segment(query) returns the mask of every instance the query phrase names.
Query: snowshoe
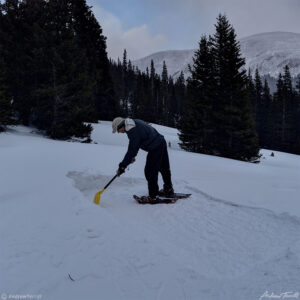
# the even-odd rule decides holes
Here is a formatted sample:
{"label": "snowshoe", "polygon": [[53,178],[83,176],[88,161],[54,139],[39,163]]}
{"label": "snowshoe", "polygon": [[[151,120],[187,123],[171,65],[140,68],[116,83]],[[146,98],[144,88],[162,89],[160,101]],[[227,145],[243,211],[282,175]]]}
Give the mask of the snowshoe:
{"label": "snowshoe", "polygon": [[166,204],[175,203],[178,199],[182,199],[187,198],[192,194],[175,193],[172,197],[158,196],[157,196],[154,198],[148,197],[150,196],[142,196],[140,197],[136,195],[133,195],[133,198],[140,204],[153,204],[168,203]]}

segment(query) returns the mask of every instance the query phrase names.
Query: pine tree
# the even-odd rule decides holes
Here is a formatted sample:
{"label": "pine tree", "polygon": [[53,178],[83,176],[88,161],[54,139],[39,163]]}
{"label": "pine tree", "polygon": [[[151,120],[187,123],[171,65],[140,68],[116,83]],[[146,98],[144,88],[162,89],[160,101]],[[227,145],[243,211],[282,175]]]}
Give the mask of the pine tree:
{"label": "pine tree", "polygon": [[157,75],[155,69],[153,60],[151,58],[150,71],[150,91],[151,99],[149,104],[149,108],[151,107],[153,111],[153,118],[152,122],[156,122],[159,123],[160,121],[160,116],[158,116],[159,106],[158,94],[157,87]]}
{"label": "pine tree", "polygon": [[[154,64],[152,64],[152,79],[149,74],[141,72],[137,67],[133,67],[131,61],[129,60],[126,65],[127,65],[127,74],[126,76],[128,85],[127,92],[128,98],[130,101],[129,105],[130,109],[128,116],[136,118],[140,118],[148,122],[160,122],[161,115],[158,116],[156,112],[157,104],[160,94],[160,80],[159,76],[155,73]],[[124,84],[123,76],[124,74],[123,69],[123,65],[118,59],[117,63],[110,61],[110,68],[116,91],[117,97],[122,104]],[[124,110],[123,113],[125,115]]]}
{"label": "pine tree", "polygon": [[47,10],[49,19],[45,28],[49,33],[46,38],[46,45],[39,50],[40,55],[36,58],[41,60],[36,62],[38,66],[44,66],[43,71],[43,77],[44,81],[40,80],[34,92],[37,105],[33,110],[33,123],[40,128],[45,130],[52,138],[63,139],[70,137],[74,135],[80,137],[89,137],[91,126],[83,123],[88,120],[89,115],[93,113],[94,106],[93,97],[93,91],[94,81],[89,81],[88,59],[85,51],[80,48],[79,36],[74,35],[74,26],[71,26],[73,19],[72,8],[70,1],[59,1],[53,0],[47,3]]}
{"label": "pine tree", "polygon": [[261,97],[262,99],[263,88],[261,79],[258,69],[256,69],[255,74],[255,89],[257,101],[257,103],[259,106],[262,100]]}
{"label": "pine tree", "polygon": [[296,130],[295,134],[296,136],[294,142],[294,153],[299,155],[300,153],[300,76],[298,76],[296,87],[298,93],[296,93],[294,101],[293,109],[294,113],[295,125]]}
{"label": "pine tree", "polygon": [[255,99],[256,105],[255,111],[255,116],[256,130],[258,134],[260,146],[261,144],[262,134],[262,130],[264,119],[264,104],[262,100],[263,92],[263,88],[261,78],[258,69],[256,69],[255,74],[255,80],[254,78],[255,86],[255,95],[256,101]]}
{"label": "pine tree", "polygon": [[126,73],[127,71],[128,66],[127,59],[127,53],[126,49],[124,49],[123,54],[123,64],[122,62],[123,72]]}
{"label": "pine tree", "polygon": [[296,84],[296,88],[299,95],[300,93],[300,75],[298,75]]}
{"label": "pine tree", "polygon": [[3,67],[4,65],[1,58],[0,59],[0,132],[5,130],[5,126],[14,123],[13,120],[13,110],[11,101],[7,93],[7,90],[4,84],[4,71]]}
{"label": "pine tree", "polygon": [[93,118],[97,119],[112,120],[119,111],[119,107],[113,86],[113,84],[109,70],[109,62],[106,49],[106,38],[103,34],[102,28],[95,17],[89,6],[87,5],[86,0],[69,0],[72,8],[72,15],[75,31],[79,38],[80,46],[86,54],[88,60],[89,74],[89,80],[95,80],[94,89],[93,91],[96,114]]}
{"label": "pine tree", "polygon": [[214,130],[215,134],[214,147],[215,152],[222,156],[238,159],[247,160],[253,160],[257,159],[259,150],[257,138],[251,113],[249,101],[247,96],[245,71],[240,69],[246,64],[244,60],[241,56],[239,44],[236,39],[236,35],[234,30],[224,15],[220,15],[217,19],[216,32],[213,37],[212,44],[212,51],[215,58],[216,67],[217,96],[215,99],[213,108]]}
{"label": "pine tree", "polygon": [[252,115],[252,116],[254,120],[256,119],[257,107],[257,99],[256,95],[255,84],[253,80],[250,68],[249,68],[246,80],[247,83],[245,84],[247,85],[248,97],[250,100]]}
{"label": "pine tree", "polygon": [[115,96],[117,100],[116,99],[119,109],[119,114],[122,115],[126,116],[125,115],[123,108],[123,101],[122,103],[123,96],[124,86],[123,88],[124,83],[123,76],[123,71],[122,64],[119,58],[118,58],[117,62],[115,62],[111,60],[110,65],[110,73],[112,78],[114,90],[115,90]]}
{"label": "pine tree", "polygon": [[132,88],[133,100],[134,106],[134,111],[133,117],[138,118],[140,118],[146,121],[151,121],[151,109],[149,115],[149,106],[148,108],[149,102],[149,79],[146,78],[146,75],[138,70],[134,74],[134,80],[135,84]]}
{"label": "pine tree", "polygon": [[284,86],[284,92],[288,98],[289,97],[293,94],[292,81],[289,67],[287,64],[284,68],[284,74],[283,78]]}
{"label": "pine tree", "polygon": [[214,36],[209,38],[203,37],[200,42],[199,50],[195,53],[194,64],[191,70],[192,76],[188,79],[187,92],[187,99],[184,111],[184,115],[180,123],[180,132],[181,146],[185,149],[198,152],[216,154],[221,156],[249,161],[257,160],[259,148],[253,120],[251,113],[247,90],[247,82],[245,72],[242,68],[245,62],[240,53],[240,48],[236,38],[235,32],[225,16],[219,15]]}
{"label": "pine tree", "polygon": [[279,74],[276,85],[277,89],[274,95],[274,102],[272,107],[273,129],[272,143],[271,147],[275,150],[281,150],[283,132],[282,128],[283,120],[283,113],[284,107],[283,109],[284,89],[284,84],[283,80],[282,73],[279,73]]}
{"label": "pine tree", "polygon": [[187,81],[187,98],[183,110],[183,116],[179,124],[180,133],[181,147],[189,151],[205,153],[211,153],[212,141],[212,106],[214,95],[214,89],[216,85],[214,78],[215,73],[214,66],[214,58],[211,52],[211,46],[206,37],[204,35],[199,42],[199,48],[195,53],[193,60],[193,66],[190,68],[191,74]]}
{"label": "pine tree", "polygon": [[183,113],[183,103],[185,102],[186,92],[186,88],[184,74],[182,70],[180,74],[175,83],[174,90],[176,91],[174,91],[176,99],[175,110],[174,115],[175,113],[175,125],[177,124],[181,117]]}
{"label": "pine tree", "polygon": [[291,151],[293,147],[295,139],[295,127],[294,110],[294,94],[292,86],[292,81],[290,71],[288,66],[286,65],[284,69],[283,84],[284,84],[283,89],[283,105],[282,128],[282,139],[283,147],[284,151]]}
{"label": "pine tree", "polygon": [[[3,61],[4,53],[2,43],[0,43],[0,132],[4,130],[6,125],[10,123],[12,114],[12,108],[7,93],[7,89],[5,85],[4,77],[5,71],[5,65]],[[4,37],[5,33],[4,31],[3,33],[3,27],[4,17],[2,13],[2,9],[0,7],[0,41],[2,41]]]}
{"label": "pine tree", "polygon": [[169,116],[170,112],[169,111],[169,100],[168,81],[168,74],[167,67],[165,61],[163,61],[163,67],[161,77],[161,90],[160,92],[161,98],[158,104],[158,114],[160,115],[161,119],[160,123],[163,124],[169,125]]}
{"label": "pine tree", "polygon": [[129,90],[128,75],[128,71],[127,52],[125,48],[123,53],[122,70],[122,77],[123,81],[122,86],[121,105],[124,113],[127,117],[129,114],[129,104],[130,106],[129,99]]}
{"label": "pine tree", "polygon": [[56,138],[65,138],[73,135],[88,136],[92,127],[84,125],[84,121],[94,121],[100,119],[112,119],[119,110],[109,72],[109,63],[106,51],[106,39],[103,35],[101,28],[85,0],[53,0],[49,1],[39,0],[28,0],[24,1],[8,0],[1,5],[1,12],[0,24],[4,34],[0,34],[0,43],[3,47],[3,54],[6,72],[5,81],[7,88],[13,99],[18,118],[25,124],[35,124],[38,128],[46,130],[49,135]]}
{"label": "pine tree", "polygon": [[293,147],[295,139],[296,131],[295,125],[294,104],[294,94],[292,86],[292,82],[289,67],[285,66],[283,76],[280,72],[277,82],[277,90],[274,96],[273,113],[274,130],[273,143],[273,149],[286,152],[290,151]]}
{"label": "pine tree", "polygon": [[272,106],[273,102],[272,97],[270,93],[270,89],[267,80],[265,79],[262,92],[262,100],[260,108],[261,121],[260,126],[260,134],[259,138],[260,142],[260,146],[262,147],[271,149],[273,129],[272,116]]}
{"label": "pine tree", "polygon": [[14,106],[17,111],[18,118],[23,124],[28,125],[30,118],[30,113],[32,106],[31,96],[30,98],[32,81],[31,72],[31,66],[28,59],[32,55],[30,47],[30,42],[33,36],[30,25],[26,24],[24,21],[24,5],[21,1],[15,0],[6,0],[1,6],[1,28],[0,43],[2,47],[2,52],[4,61],[5,75],[4,82],[7,88],[8,92],[14,100]]}

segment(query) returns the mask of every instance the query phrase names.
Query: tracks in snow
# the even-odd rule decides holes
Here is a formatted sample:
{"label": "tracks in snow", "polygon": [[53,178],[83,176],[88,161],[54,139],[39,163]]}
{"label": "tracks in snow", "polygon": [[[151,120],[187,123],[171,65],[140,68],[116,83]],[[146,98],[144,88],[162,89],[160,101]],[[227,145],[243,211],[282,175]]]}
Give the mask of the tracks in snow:
{"label": "tracks in snow", "polygon": [[[145,180],[133,178],[121,178],[111,193],[110,202],[116,206],[99,211],[103,220],[101,226],[106,228],[99,243],[97,238],[89,239],[89,248],[94,244],[107,258],[98,255],[86,248],[87,253],[93,254],[94,263],[105,269],[110,266],[109,276],[114,284],[117,296],[138,297],[147,291],[149,298],[164,299],[168,298],[181,299],[195,299],[192,291],[207,295],[208,299],[232,299],[232,295],[242,292],[236,290],[236,286],[244,286],[242,299],[258,298],[267,289],[278,286],[278,277],[290,290],[298,284],[297,273],[300,269],[298,253],[300,224],[299,219],[285,214],[278,215],[266,209],[242,205],[213,197],[198,189],[183,182],[177,182],[177,189],[183,192],[192,191],[194,195],[189,199],[179,201],[174,205],[138,206],[130,195],[142,189],[141,184],[145,185]],[[88,196],[88,190],[95,187],[95,183],[106,178],[77,172],[72,172],[67,175],[75,181],[75,186]],[[140,282],[138,290],[133,292],[136,282]],[[118,208],[122,202],[122,209]]]}

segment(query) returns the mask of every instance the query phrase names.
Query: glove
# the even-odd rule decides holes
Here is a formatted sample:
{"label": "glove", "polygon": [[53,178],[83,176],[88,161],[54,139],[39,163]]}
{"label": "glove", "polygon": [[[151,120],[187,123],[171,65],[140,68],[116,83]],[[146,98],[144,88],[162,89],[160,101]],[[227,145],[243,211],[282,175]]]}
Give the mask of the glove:
{"label": "glove", "polygon": [[119,176],[125,172],[125,168],[124,167],[119,165],[119,167],[117,171],[117,176]]}

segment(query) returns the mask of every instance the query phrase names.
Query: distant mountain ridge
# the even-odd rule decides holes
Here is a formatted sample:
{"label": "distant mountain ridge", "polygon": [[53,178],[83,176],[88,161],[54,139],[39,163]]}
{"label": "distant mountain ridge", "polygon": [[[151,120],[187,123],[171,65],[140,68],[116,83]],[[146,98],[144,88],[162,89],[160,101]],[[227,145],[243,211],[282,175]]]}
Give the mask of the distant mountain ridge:
{"label": "distant mountain ridge", "polygon": [[[240,39],[240,43],[242,56],[246,58],[246,63],[245,67],[248,71],[249,67],[253,74],[257,67],[262,76],[267,77],[277,77],[281,71],[282,72],[285,65],[289,65],[292,77],[297,77],[300,73],[300,33],[282,32],[270,32],[268,33],[256,34]],[[165,61],[167,66],[168,74],[174,78],[178,77],[181,71],[183,71],[186,79],[189,75],[188,65],[192,65],[195,49],[190,50],[173,50],[157,52],[141,59],[133,61],[133,64],[143,71],[145,71],[147,67],[150,69],[151,60],[153,60],[155,69],[159,75],[162,71],[163,61]]]}

